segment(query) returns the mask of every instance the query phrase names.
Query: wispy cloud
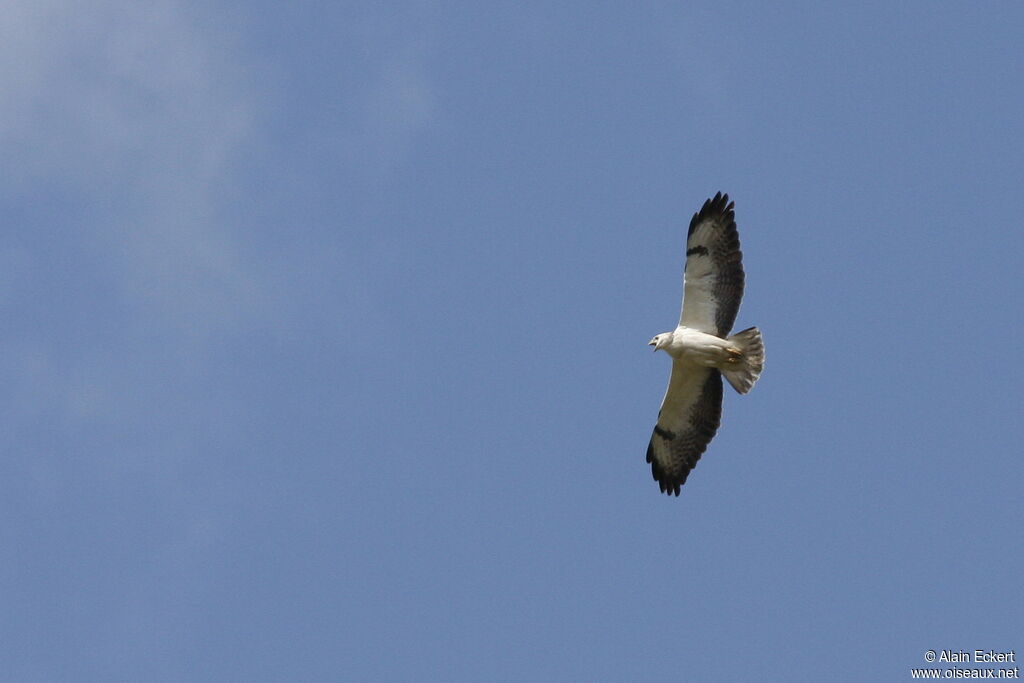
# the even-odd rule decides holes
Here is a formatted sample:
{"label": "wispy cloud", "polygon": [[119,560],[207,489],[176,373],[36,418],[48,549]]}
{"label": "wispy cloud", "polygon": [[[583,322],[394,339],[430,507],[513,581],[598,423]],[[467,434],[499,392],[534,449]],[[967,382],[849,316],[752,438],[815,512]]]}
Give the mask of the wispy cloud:
{"label": "wispy cloud", "polygon": [[232,230],[218,196],[231,183],[233,155],[252,133],[251,98],[237,83],[237,66],[222,48],[196,25],[179,2],[138,3],[111,0],[85,6],[64,0],[9,4],[0,41],[0,148],[13,170],[3,194],[15,203],[23,192],[45,187],[73,193],[96,213],[85,238],[108,257],[122,295],[158,310],[166,319],[219,325],[244,307],[253,282],[233,246]]}
{"label": "wispy cloud", "polygon": [[374,163],[372,171],[380,175],[387,173],[407,154],[416,137],[430,122],[435,112],[435,93],[425,72],[426,48],[422,45],[406,45],[392,53],[379,66],[367,94],[363,125],[356,133]]}
{"label": "wispy cloud", "polygon": [[[164,530],[132,551],[153,558],[225,531],[231,516],[231,491],[223,491],[222,461],[206,462],[194,456],[206,440],[237,448],[240,419],[230,411],[230,394],[212,391],[201,381],[212,362],[204,356],[225,350],[221,340],[260,316],[259,276],[246,258],[229,197],[239,175],[238,156],[256,138],[256,96],[246,85],[245,66],[229,48],[235,38],[205,26],[186,2],[33,0],[6,4],[0,28],[0,151],[7,169],[0,190],[11,237],[0,249],[0,302],[10,323],[0,335],[0,403],[12,448],[4,466],[4,498],[23,514],[8,517],[5,531],[31,517],[46,519],[61,509],[61,521],[40,544],[54,543],[64,553],[64,539],[90,535],[115,556],[122,547],[104,536],[109,519],[120,520],[116,501],[131,501],[138,510],[123,526],[131,531],[150,525]],[[103,561],[83,554],[64,557],[81,571],[102,574]],[[134,592],[157,590],[142,578],[135,581]]]}

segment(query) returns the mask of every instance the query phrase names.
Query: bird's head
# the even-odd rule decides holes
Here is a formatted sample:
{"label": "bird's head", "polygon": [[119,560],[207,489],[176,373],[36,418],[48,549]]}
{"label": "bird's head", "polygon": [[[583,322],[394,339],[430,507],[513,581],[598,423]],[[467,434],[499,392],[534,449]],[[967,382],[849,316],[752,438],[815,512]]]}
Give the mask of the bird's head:
{"label": "bird's head", "polygon": [[655,352],[660,349],[664,349],[668,344],[671,338],[671,333],[661,333],[652,338],[648,345],[653,346]]}

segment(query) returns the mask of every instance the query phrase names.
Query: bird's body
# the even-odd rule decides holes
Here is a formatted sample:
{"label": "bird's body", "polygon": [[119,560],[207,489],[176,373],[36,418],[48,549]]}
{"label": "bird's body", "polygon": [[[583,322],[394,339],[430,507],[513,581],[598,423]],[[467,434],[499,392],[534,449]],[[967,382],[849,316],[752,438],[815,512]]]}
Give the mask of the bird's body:
{"label": "bird's body", "polygon": [[723,375],[738,393],[745,394],[753,387],[763,369],[764,351],[760,330],[752,327],[729,336],[743,295],[744,275],[733,208],[726,194],[718,193],[693,216],[688,230],[684,282],[684,302],[678,326],[672,331],[656,335],[649,344],[673,357],[671,376],[647,452],[653,475],[663,492],[677,495],[716,432],[720,423]]}
{"label": "bird's body", "polygon": [[731,363],[735,363],[737,349],[727,340],[714,335],[680,325],[674,331],[656,336],[664,338],[664,346],[656,344],[655,350],[665,350],[674,360],[703,367],[712,367],[722,369]]}

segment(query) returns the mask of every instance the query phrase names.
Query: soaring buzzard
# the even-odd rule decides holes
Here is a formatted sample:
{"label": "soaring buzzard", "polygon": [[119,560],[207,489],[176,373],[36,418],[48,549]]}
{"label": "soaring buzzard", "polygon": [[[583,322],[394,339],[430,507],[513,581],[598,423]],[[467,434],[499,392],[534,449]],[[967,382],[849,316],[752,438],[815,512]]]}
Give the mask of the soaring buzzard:
{"label": "soaring buzzard", "polygon": [[740,304],[744,287],[744,273],[733,205],[720,191],[694,215],[688,229],[684,278],[684,299],[679,324],[675,330],[655,336],[648,344],[669,353],[673,360],[669,383],[647,451],[647,462],[651,463],[653,476],[664,493],[677,495],[720,425],[723,374],[738,394],[746,394],[753,386],[763,369],[764,351],[760,332],[755,326],[729,337]]}

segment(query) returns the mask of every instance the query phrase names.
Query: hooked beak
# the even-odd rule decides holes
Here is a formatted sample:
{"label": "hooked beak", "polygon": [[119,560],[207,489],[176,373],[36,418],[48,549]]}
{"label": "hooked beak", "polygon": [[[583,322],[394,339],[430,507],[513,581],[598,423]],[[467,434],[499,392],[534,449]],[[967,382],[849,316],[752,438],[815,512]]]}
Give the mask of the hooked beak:
{"label": "hooked beak", "polygon": [[648,345],[654,347],[654,352],[658,351],[657,350],[656,340],[651,340]]}

